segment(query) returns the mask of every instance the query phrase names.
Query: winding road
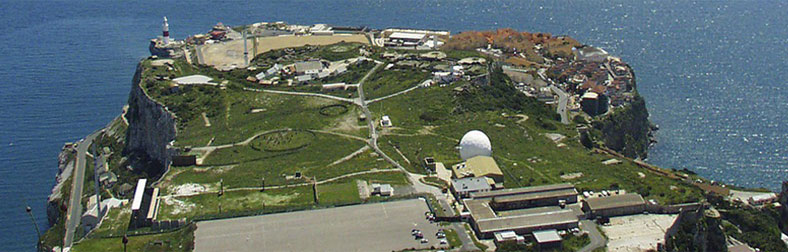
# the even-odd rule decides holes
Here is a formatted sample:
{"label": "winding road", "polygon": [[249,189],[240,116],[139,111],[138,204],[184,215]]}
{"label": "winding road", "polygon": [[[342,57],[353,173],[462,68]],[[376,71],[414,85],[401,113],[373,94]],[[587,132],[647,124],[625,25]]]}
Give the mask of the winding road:
{"label": "winding road", "polygon": [[566,108],[568,100],[568,95],[562,90],[554,85],[549,86],[553,92],[557,94],[558,94],[559,98],[558,104],[556,112],[561,115],[561,122],[564,124],[568,124],[570,123],[568,117]]}
{"label": "winding road", "polygon": [[580,220],[580,228],[588,233],[591,240],[590,244],[587,245],[580,249],[579,252],[590,252],[598,248],[604,247],[606,245],[607,241],[597,228],[597,225],[591,220]]}

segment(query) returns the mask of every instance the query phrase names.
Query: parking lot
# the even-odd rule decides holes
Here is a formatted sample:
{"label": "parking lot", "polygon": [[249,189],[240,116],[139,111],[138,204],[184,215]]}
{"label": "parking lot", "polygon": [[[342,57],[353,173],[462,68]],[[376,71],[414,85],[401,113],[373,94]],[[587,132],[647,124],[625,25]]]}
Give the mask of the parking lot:
{"label": "parking lot", "polygon": [[678,215],[639,214],[641,215],[634,215],[610,218],[610,225],[601,226],[603,231],[609,239],[607,246],[609,251],[641,251],[657,248],[657,243],[663,243],[666,230],[671,226],[676,219]]}
{"label": "parking lot", "polygon": [[[430,211],[423,199],[413,199],[382,203],[366,204],[324,209],[219,220],[198,222],[195,234],[195,251],[389,251],[410,248],[428,248],[432,246],[439,247],[435,234],[439,228],[436,224],[431,224],[425,217],[425,212]],[[422,243],[411,235],[411,229],[419,229],[430,242]]]}

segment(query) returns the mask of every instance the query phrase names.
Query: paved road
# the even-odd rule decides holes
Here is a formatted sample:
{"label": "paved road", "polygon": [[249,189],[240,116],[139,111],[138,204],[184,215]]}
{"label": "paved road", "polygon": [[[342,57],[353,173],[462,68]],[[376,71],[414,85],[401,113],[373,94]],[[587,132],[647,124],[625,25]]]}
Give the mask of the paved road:
{"label": "paved road", "polygon": [[453,221],[452,226],[457,233],[460,240],[463,244],[458,250],[463,252],[470,251],[479,251],[479,248],[476,247],[472,240],[472,239],[466,231],[467,231],[462,223],[454,222]]}
{"label": "paved road", "polygon": [[74,237],[74,233],[80,222],[82,211],[81,201],[84,181],[86,162],[86,154],[90,145],[91,145],[93,141],[102,131],[96,131],[87,137],[78,145],[77,150],[76,165],[74,169],[72,184],[72,188],[68,205],[66,219],[66,231],[64,239],[64,243],[65,247],[72,247]]}
{"label": "paved road", "polygon": [[550,86],[550,87],[554,93],[558,94],[559,98],[558,106],[556,112],[560,114],[561,118],[561,122],[564,124],[568,124],[570,123],[568,117],[566,109],[567,104],[568,100],[568,95],[562,90],[553,85]]}
{"label": "paved road", "polygon": [[607,241],[598,230],[596,225],[593,221],[589,220],[581,220],[580,223],[580,227],[582,230],[587,231],[591,240],[591,243],[580,249],[579,252],[590,252],[598,248],[604,247],[606,245]]}

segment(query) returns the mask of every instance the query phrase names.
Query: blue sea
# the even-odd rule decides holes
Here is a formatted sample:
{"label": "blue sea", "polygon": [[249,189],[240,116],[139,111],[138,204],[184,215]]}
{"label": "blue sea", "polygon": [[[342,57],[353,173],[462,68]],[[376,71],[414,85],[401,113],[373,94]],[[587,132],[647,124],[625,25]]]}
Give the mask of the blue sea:
{"label": "blue sea", "polygon": [[75,141],[102,127],[119,114],[126,101],[136,62],[147,55],[148,39],[159,35],[162,16],[169,17],[171,34],[179,40],[190,34],[205,32],[218,21],[233,25],[279,20],[301,24],[324,23],[342,25],[365,25],[377,28],[404,27],[447,29],[453,32],[507,27],[572,36],[582,42],[602,47],[611,53],[620,56],[635,69],[641,94],[646,98],[652,121],[660,126],[657,143],[650,151],[649,162],[668,168],[687,168],[711,179],[748,187],[763,187],[778,191],[780,181],[788,179],[788,77],[784,73],[788,68],[788,17],[784,1],[538,1],[433,1],[429,0],[367,1],[255,1],[250,3],[238,1],[58,1],[9,0],[0,2],[0,63],[0,192],[0,251],[33,251],[37,234],[23,208],[28,203],[42,229],[47,228],[45,206],[57,168],[57,155],[64,142]]}

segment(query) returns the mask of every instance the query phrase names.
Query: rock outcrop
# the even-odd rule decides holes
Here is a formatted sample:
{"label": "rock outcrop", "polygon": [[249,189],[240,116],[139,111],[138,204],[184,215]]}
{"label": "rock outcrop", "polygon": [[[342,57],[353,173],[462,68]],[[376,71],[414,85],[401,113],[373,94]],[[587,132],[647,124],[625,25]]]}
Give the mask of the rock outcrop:
{"label": "rock outcrop", "polygon": [[47,204],[47,218],[50,225],[51,226],[55,224],[61,216],[61,209],[65,209],[65,204],[64,199],[63,190],[70,190],[70,187],[64,188],[66,180],[71,177],[72,172],[73,174],[74,162],[73,158],[70,161],[68,157],[76,152],[76,150],[70,146],[66,145],[62,150],[58,156],[58,172],[55,178],[56,183],[48,197]]}
{"label": "rock outcrop", "polygon": [[607,115],[598,120],[593,122],[593,127],[601,131],[605,146],[622,154],[628,157],[646,159],[648,148],[651,141],[652,126],[648,119],[649,115],[646,106],[645,101],[641,96],[637,95],[629,105],[623,108],[612,111]]}
{"label": "rock outcrop", "polygon": [[177,154],[177,150],[172,145],[176,135],[175,115],[167,110],[165,106],[150,97],[142,86],[141,87],[143,66],[139,64],[134,76],[128,102],[128,109],[125,115],[129,125],[126,134],[126,146],[124,156],[133,157],[132,168],[136,171],[143,172],[153,177],[163,174],[166,168],[171,161],[171,156]]}

